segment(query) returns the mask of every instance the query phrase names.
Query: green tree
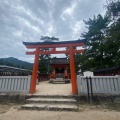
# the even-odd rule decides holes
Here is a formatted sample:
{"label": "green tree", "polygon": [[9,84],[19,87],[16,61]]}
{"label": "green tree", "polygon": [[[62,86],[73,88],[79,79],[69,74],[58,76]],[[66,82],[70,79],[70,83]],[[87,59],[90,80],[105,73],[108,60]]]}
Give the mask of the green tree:
{"label": "green tree", "polygon": [[110,26],[107,32],[107,48],[108,50],[106,54],[107,58],[106,56],[106,61],[110,61],[109,66],[112,66],[119,65],[120,61],[120,1],[118,0],[113,0],[111,1],[109,0],[107,6],[107,12],[105,12],[109,15],[110,15],[112,21]]}
{"label": "green tree", "polygon": [[[44,55],[40,55],[39,66],[39,72],[42,73],[49,73],[51,70],[51,66],[49,66],[50,61],[51,59],[51,55],[47,55],[43,54]],[[59,40],[59,38],[52,37],[46,36],[41,36],[40,40],[43,42],[54,42]],[[52,49],[50,48],[42,48],[41,51],[49,51]]]}
{"label": "green tree", "polygon": [[120,0],[108,0],[106,7],[107,9],[106,13],[110,15],[113,20],[118,20],[120,17]]}
{"label": "green tree", "polygon": [[52,42],[59,41],[59,38],[52,37],[46,36],[41,36],[40,40],[42,40],[44,42]]}
{"label": "green tree", "polygon": [[100,14],[96,17],[95,15],[93,19],[88,18],[90,19],[88,21],[84,21],[84,23],[85,23],[88,30],[88,31],[81,34],[81,38],[82,37],[86,40],[85,47],[85,51],[83,59],[86,59],[84,64],[84,68],[89,70],[93,70],[97,68],[101,68],[105,66],[104,60],[105,58],[105,46],[106,36],[106,32],[110,22],[110,20],[109,16],[105,15],[103,18]]}
{"label": "green tree", "polygon": [[[107,3],[106,7],[107,9],[105,16],[103,17],[99,14],[98,16],[94,16],[94,18],[89,20],[85,21],[84,22],[88,30],[87,32],[83,32],[81,35],[82,38],[86,40],[85,47],[85,51],[83,55],[78,55],[77,57],[81,63],[81,68],[83,71],[86,70],[92,70],[92,71],[99,68],[111,67],[112,66],[119,65],[120,61],[120,1],[118,0],[108,0]],[[76,64],[78,61],[77,60],[76,58]]]}

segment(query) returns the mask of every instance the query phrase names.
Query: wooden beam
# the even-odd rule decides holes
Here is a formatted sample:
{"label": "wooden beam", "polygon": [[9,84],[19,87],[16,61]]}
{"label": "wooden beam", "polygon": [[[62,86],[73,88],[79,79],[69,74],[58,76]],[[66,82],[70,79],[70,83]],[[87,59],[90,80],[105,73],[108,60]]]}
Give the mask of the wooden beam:
{"label": "wooden beam", "polygon": [[42,48],[51,48],[56,47],[54,48],[61,47],[68,47],[72,45],[74,47],[76,47],[74,46],[79,47],[84,45],[84,43],[74,43],[72,44],[58,44],[44,45],[26,45],[26,48],[30,49],[39,48],[37,47]]}
{"label": "wooden beam", "polygon": [[84,51],[84,49],[80,49],[82,50],[73,50],[74,53],[83,53]]}
{"label": "wooden beam", "polygon": [[69,53],[69,50],[65,50],[67,51],[39,51],[39,54],[65,54]]}
{"label": "wooden beam", "polygon": [[[54,49],[51,51],[39,51],[39,54],[67,54],[71,51],[68,50],[64,51],[57,51]],[[84,49],[80,50],[73,50],[73,53],[83,53],[84,51]],[[33,52],[26,52],[27,55],[34,55],[35,53],[35,51],[31,51]]]}

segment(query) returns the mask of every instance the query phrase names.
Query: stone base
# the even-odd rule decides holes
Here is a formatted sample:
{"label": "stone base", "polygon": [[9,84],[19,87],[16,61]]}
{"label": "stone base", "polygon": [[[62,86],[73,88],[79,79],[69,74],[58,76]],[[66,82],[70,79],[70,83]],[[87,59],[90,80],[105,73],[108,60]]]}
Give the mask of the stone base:
{"label": "stone base", "polygon": [[51,79],[50,78],[49,83],[55,83],[53,84],[57,83],[55,84],[59,83],[57,84],[62,83],[70,83],[70,79],[57,78],[55,79]]}

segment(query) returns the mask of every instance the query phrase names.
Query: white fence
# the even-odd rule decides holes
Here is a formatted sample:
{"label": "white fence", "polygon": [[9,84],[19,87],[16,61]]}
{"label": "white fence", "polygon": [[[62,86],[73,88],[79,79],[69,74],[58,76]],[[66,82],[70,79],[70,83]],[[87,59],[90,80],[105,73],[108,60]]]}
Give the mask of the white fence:
{"label": "white fence", "polygon": [[[97,93],[100,94],[98,93],[102,94],[100,93],[104,94],[102,93],[107,94],[120,94],[120,76],[93,76],[91,81],[92,81],[92,87],[93,93]],[[78,94],[84,93],[87,93],[87,84],[86,77],[80,76],[78,74],[77,78],[78,92]],[[90,80],[88,80],[89,84],[89,89],[90,87]]]}
{"label": "white fence", "polygon": [[31,76],[0,76],[0,93],[29,93],[31,80]]}

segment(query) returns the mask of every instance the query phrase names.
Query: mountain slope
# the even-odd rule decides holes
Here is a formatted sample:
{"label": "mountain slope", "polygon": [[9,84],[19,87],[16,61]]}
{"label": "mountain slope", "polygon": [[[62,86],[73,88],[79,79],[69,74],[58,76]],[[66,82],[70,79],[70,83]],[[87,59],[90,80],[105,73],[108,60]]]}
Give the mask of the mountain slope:
{"label": "mountain slope", "polygon": [[26,69],[32,69],[33,65],[34,64],[24,61],[23,61],[13,57],[10,57],[6,58],[0,58],[0,65],[4,65],[16,67]]}

